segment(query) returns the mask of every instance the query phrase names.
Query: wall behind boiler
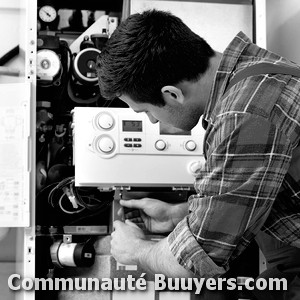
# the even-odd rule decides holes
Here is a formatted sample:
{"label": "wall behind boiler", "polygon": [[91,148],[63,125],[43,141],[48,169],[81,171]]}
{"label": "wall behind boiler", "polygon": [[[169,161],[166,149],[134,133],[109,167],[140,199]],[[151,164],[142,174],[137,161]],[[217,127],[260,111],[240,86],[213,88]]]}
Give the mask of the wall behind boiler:
{"label": "wall behind boiler", "polygon": [[300,64],[300,0],[266,0],[266,6],[267,42],[267,49],[286,57],[291,60],[299,64]]}

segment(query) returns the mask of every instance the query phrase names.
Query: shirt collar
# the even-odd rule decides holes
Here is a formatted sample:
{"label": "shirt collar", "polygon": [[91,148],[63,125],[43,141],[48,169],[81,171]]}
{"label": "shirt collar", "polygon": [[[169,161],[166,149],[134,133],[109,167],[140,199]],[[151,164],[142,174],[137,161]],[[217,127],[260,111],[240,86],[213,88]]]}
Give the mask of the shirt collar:
{"label": "shirt collar", "polygon": [[224,94],[229,78],[237,63],[239,58],[244,50],[251,42],[251,41],[243,32],[239,32],[230,43],[224,51],[213,83],[210,96],[205,108],[203,116],[204,123],[210,123],[213,110],[218,99]]}

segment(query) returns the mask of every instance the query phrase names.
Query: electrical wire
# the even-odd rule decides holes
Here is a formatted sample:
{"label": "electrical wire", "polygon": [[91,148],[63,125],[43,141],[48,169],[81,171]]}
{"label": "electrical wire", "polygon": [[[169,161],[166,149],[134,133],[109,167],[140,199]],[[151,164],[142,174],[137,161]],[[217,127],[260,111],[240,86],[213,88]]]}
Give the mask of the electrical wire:
{"label": "electrical wire", "polygon": [[[90,188],[86,189],[78,187],[75,187],[75,182],[74,177],[68,177],[63,180],[54,186],[50,191],[48,197],[48,203],[53,207],[59,207],[62,212],[69,214],[73,214],[83,212],[85,209],[93,213],[83,217],[93,216],[96,211],[96,215],[97,214],[102,212],[107,206],[111,204],[112,200],[103,199],[99,199],[91,195],[93,191],[97,191],[100,193],[97,188]],[[74,200],[78,207],[74,210],[69,210],[64,207],[62,203],[63,199],[67,199],[67,197],[72,204],[75,209],[73,201]],[[70,197],[75,197],[71,200]]]}
{"label": "electrical wire", "polygon": [[105,201],[101,208],[98,208],[96,212],[86,215],[74,220],[67,224],[67,226],[69,226],[77,223],[85,219],[94,217],[102,213],[112,204],[113,200]]}
{"label": "electrical wire", "polygon": [[62,194],[58,201],[60,209],[65,213],[68,214],[74,214],[82,212],[85,208],[83,206],[81,209],[72,211],[65,209],[62,204],[62,200],[67,196],[64,194]]}
{"label": "electrical wire", "polygon": [[50,192],[48,196],[48,202],[50,205],[54,207],[55,206],[53,200],[56,193],[61,192],[62,188],[66,187],[71,183],[74,178],[75,177],[67,177],[56,185]]}

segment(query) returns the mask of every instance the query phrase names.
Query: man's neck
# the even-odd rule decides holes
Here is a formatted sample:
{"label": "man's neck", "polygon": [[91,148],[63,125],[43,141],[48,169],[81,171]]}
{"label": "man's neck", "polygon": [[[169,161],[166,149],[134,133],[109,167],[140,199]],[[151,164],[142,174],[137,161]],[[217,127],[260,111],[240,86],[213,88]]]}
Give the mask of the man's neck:
{"label": "man's neck", "polygon": [[200,116],[204,113],[206,105],[209,100],[213,86],[213,81],[214,83],[216,73],[218,69],[220,61],[222,57],[222,53],[216,52],[216,55],[210,59],[209,66],[206,72],[202,75],[198,81],[183,81],[176,85],[182,92],[184,96],[185,100],[185,106],[192,110],[194,114]]}
{"label": "man's neck", "polygon": [[209,63],[209,67],[207,71],[202,75],[198,82],[198,90],[201,91],[201,99],[200,97],[201,105],[200,103],[202,113],[203,113],[208,102],[212,91],[213,85],[215,79],[216,73],[219,67],[220,62],[222,57],[222,53],[216,52],[216,55],[211,58]]}

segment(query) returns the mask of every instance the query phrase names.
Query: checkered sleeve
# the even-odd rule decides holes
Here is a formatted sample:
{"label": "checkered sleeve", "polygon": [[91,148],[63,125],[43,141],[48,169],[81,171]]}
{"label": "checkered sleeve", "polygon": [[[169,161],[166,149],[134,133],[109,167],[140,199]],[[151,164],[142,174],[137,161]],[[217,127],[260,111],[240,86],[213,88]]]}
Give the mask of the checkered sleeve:
{"label": "checkered sleeve", "polygon": [[289,139],[282,133],[278,124],[272,124],[265,118],[247,113],[237,112],[239,113],[227,113],[216,117],[214,124],[209,126],[205,142],[208,150],[206,154],[207,158],[205,165],[199,171],[196,177],[195,186],[197,193],[189,198],[189,215],[177,225],[168,237],[169,246],[171,251],[181,265],[190,270],[195,274],[202,277],[214,277],[226,272],[230,262],[246,248],[250,241],[263,225],[267,218],[290,163],[292,148]]}

